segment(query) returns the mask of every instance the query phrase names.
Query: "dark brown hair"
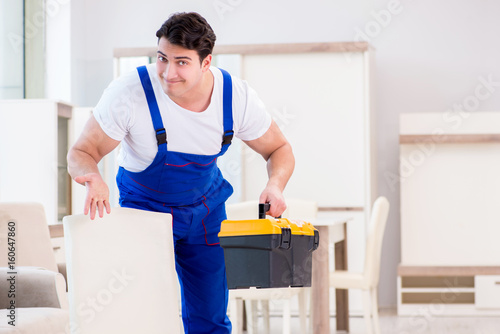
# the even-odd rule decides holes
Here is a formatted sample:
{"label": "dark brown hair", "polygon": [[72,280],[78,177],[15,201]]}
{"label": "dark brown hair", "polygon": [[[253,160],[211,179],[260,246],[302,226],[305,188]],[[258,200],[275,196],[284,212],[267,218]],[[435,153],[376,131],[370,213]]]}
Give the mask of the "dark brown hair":
{"label": "dark brown hair", "polygon": [[161,37],[164,37],[172,44],[183,47],[190,50],[196,50],[199,56],[201,62],[207,55],[211,54],[215,43],[216,37],[211,27],[205,19],[200,14],[193,12],[188,13],[176,13],[170,16],[156,33],[159,42]]}

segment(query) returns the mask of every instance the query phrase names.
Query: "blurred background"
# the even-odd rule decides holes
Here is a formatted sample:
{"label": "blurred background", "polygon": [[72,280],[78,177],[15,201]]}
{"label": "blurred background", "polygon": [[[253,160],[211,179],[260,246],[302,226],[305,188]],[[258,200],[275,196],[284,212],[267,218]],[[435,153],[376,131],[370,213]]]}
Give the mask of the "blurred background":
{"label": "blurred background", "polygon": [[[375,125],[376,152],[375,176],[377,195],[385,195],[391,204],[382,253],[379,304],[381,308],[395,308],[397,304],[397,268],[401,260],[400,177],[400,132],[399,119],[401,114],[429,112],[462,115],[465,120],[469,112],[500,111],[500,45],[498,41],[500,2],[492,0],[468,1],[462,0],[422,1],[402,0],[341,1],[325,0],[294,1],[276,0],[176,0],[168,1],[146,0],[139,1],[55,0],[0,0],[0,99],[44,99],[61,101],[77,108],[91,108],[96,105],[103,91],[117,74],[114,50],[124,48],[154,48],[157,42],[155,32],[172,12],[196,11],[205,17],[217,35],[217,45],[346,42],[369,42],[373,59],[370,71],[372,78],[370,87]],[[17,162],[0,157],[0,200],[10,200],[4,185],[11,176],[5,174],[5,166]],[[3,132],[0,136],[2,143],[10,140]],[[350,160],[340,157],[341,164],[348,164]],[[29,133],[33,140],[37,141],[37,133]],[[11,140],[8,146],[15,147],[17,141]],[[59,164],[64,172],[64,158]],[[69,191],[65,184],[59,191]],[[29,147],[16,147],[25,152]],[[79,213],[75,206],[71,213]],[[329,154],[320,150],[316,154]],[[316,85],[313,79],[308,85]]]}

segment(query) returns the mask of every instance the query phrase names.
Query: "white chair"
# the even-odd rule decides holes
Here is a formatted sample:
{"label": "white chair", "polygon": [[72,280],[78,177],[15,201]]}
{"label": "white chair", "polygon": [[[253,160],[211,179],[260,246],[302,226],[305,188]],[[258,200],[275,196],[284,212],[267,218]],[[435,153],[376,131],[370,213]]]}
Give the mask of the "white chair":
{"label": "white chair", "polygon": [[368,334],[374,333],[380,334],[380,329],[378,315],[378,294],[377,290],[379,281],[382,244],[385,228],[389,210],[389,201],[384,197],[380,197],[374,202],[370,219],[367,236],[364,269],[362,273],[358,273],[346,271],[335,271],[330,273],[330,286],[339,289],[361,289],[363,292],[363,300],[364,316]]}
{"label": "white chair", "polygon": [[[58,272],[58,267],[51,242],[44,208],[40,203],[24,202],[2,202],[0,206],[0,257],[0,318],[5,320],[0,321],[0,333],[35,333],[45,334],[64,333],[69,325],[68,300],[66,290],[66,282],[64,276]],[[12,299],[6,292],[12,288],[8,280],[12,275],[15,271],[15,302],[16,308],[15,327],[8,324]],[[10,261],[14,267],[10,267]],[[11,257],[6,256],[10,253]]]}
{"label": "white chair", "polygon": [[[269,314],[269,300],[281,300],[283,303],[283,317],[282,334],[289,334],[291,330],[290,326],[291,314],[291,300],[297,295],[299,306],[299,313],[301,332],[306,334],[306,320],[307,314],[306,299],[305,295],[308,288],[275,288],[259,289],[252,288],[248,289],[242,289],[230,290],[229,294],[230,298],[230,312],[233,325],[233,333],[237,334],[241,334],[243,329],[242,322],[242,316],[243,302],[250,301],[250,308],[246,303],[247,317],[250,321],[247,326],[247,330],[248,334],[257,333],[257,314],[258,310],[257,303],[260,302],[262,315],[264,320],[264,333],[270,333]],[[282,216],[292,219],[298,219],[310,222],[315,222],[317,211],[317,206],[316,202],[297,199],[287,199],[287,208]],[[226,211],[229,220],[258,219],[258,201],[247,201],[239,203],[227,205]]]}
{"label": "white chair", "polygon": [[[16,266],[28,266],[41,267],[57,273],[59,271],[50,237],[49,229],[44,208],[41,203],[27,202],[4,202],[0,204],[0,254],[7,254],[7,245],[8,225],[10,221],[14,226],[16,237]],[[0,267],[6,267],[8,261],[6,256],[0,256]]]}
{"label": "white chair", "polygon": [[105,214],[103,218],[98,217],[93,221],[86,215],[66,216],[63,220],[65,236],[71,324],[82,334],[117,333],[126,334],[147,333],[151,334],[170,333],[181,333],[181,324],[179,304],[178,282],[175,270],[172,227],[172,218],[170,214],[152,212],[126,208],[113,208],[110,215]]}

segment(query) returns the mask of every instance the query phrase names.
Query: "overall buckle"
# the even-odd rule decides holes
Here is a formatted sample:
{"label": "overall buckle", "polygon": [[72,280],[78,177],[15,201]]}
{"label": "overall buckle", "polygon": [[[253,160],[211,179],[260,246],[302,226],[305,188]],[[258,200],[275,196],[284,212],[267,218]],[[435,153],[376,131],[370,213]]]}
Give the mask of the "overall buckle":
{"label": "overall buckle", "polygon": [[226,130],[223,135],[222,146],[229,144],[230,144],[234,135],[234,131],[232,130]]}
{"label": "overall buckle", "polygon": [[164,143],[167,143],[167,136],[165,128],[161,128],[161,129],[156,130],[156,137],[158,146]]}

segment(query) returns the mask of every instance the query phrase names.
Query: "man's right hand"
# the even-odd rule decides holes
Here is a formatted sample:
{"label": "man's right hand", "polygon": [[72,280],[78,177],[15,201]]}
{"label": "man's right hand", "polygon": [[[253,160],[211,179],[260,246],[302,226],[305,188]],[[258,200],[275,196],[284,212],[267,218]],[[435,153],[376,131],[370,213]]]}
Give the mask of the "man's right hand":
{"label": "man's right hand", "polygon": [[96,209],[99,213],[99,217],[103,218],[105,208],[107,213],[110,214],[111,210],[109,202],[109,189],[108,187],[102,178],[99,173],[89,173],[84,175],[78,176],[74,178],[76,182],[86,186],[87,190],[87,194],[85,202],[84,211],[85,216],[90,213],[90,219],[93,220],[96,214]]}
{"label": "man's right hand", "polygon": [[118,146],[120,142],[111,138],[103,131],[95,118],[91,115],[80,136],[75,143],[70,149],[67,156],[68,162],[68,171],[75,181],[87,187],[87,196],[85,202],[84,211],[85,215],[90,213],[90,217],[93,221],[97,210],[102,219],[105,207],[108,214],[110,213],[109,195],[109,191],[108,187],[100,175],[97,165],[102,158]]}

